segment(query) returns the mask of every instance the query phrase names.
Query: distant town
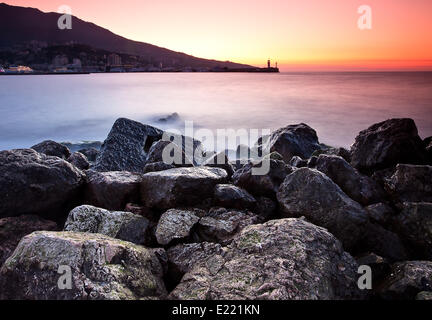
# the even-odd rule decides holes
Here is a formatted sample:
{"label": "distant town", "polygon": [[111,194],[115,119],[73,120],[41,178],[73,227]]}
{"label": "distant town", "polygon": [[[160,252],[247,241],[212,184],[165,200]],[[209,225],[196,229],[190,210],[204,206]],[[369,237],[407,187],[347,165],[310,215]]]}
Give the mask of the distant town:
{"label": "distant town", "polygon": [[278,66],[272,67],[269,60],[267,68],[258,68],[254,67],[246,68],[209,67],[199,68],[184,65],[179,61],[171,61],[170,65],[164,65],[164,63],[155,59],[148,60],[135,55],[115,53],[97,49],[84,45],[69,43],[65,45],[59,45],[49,46],[47,43],[39,41],[32,41],[29,43],[15,46],[11,48],[4,48],[0,49],[0,75],[41,74],[69,74],[98,73],[147,72],[279,72]]}

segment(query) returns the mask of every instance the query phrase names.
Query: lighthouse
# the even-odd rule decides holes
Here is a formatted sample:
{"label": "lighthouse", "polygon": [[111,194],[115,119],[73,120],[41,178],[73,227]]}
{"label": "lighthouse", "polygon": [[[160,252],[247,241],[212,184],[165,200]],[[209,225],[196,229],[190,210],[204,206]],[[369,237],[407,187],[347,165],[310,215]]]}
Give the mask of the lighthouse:
{"label": "lighthouse", "polygon": [[267,64],[268,68],[271,68],[271,63],[270,59],[268,59]]}

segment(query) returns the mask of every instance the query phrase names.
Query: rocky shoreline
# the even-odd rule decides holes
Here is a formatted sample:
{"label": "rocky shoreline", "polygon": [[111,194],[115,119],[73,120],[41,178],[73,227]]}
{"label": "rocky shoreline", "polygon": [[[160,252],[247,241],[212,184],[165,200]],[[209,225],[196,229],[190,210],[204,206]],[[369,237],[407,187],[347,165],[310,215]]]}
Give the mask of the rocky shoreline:
{"label": "rocky shoreline", "polygon": [[[122,118],[116,121],[104,143],[71,152],[71,146],[51,141],[45,141],[28,149],[0,151],[0,299],[109,299],[251,300],[332,299],[432,300],[432,137],[423,140],[419,137],[415,123],[410,119],[392,119],[376,124],[360,132],[350,150],[320,145],[316,132],[306,124],[290,125],[259,139],[250,154],[270,153],[264,157],[242,164],[226,155],[205,152],[200,142],[187,137],[181,137],[182,143],[174,146],[182,153],[183,164],[167,164],[162,159],[163,149],[170,143],[162,140],[163,130]],[[372,288],[359,288],[359,266],[368,266],[372,272]],[[60,287],[61,267],[70,271],[70,288]],[[252,173],[265,162],[269,162],[269,170],[264,176]],[[200,154],[200,159],[188,159],[191,151]]]}

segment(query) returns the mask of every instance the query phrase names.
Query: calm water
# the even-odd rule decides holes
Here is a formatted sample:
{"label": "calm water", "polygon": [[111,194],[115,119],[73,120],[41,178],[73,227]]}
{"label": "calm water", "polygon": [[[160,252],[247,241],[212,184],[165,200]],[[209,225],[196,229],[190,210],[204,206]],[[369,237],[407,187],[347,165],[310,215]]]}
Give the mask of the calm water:
{"label": "calm water", "polygon": [[237,128],[275,129],[289,124],[305,122],[317,130],[320,141],[331,145],[348,147],[353,141],[358,132],[374,123],[393,117],[412,117],[416,122],[422,138],[432,135],[432,73],[373,73],[237,74],[181,73],[177,74],[143,73],[139,74],[106,74],[42,76],[0,76],[0,149],[28,147],[45,139],[60,141],[104,140],[116,118],[125,117],[164,128],[179,127],[182,123],[173,123],[169,125],[159,125],[156,121],[158,117],[177,112],[183,120],[193,120],[196,127],[202,127],[214,130],[220,128]]}

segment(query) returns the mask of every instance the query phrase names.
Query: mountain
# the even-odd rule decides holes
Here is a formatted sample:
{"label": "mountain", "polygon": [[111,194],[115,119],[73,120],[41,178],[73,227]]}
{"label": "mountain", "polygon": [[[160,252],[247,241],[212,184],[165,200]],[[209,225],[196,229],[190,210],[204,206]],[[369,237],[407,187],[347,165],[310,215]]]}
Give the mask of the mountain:
{"label": "mountain", "polygon": [[82,44],[98,49],[119,53],[139,56],[146,60],[157,64],[161,63],[165,66],[189,66],[193,68],[213,68],[217,67],[226,68],[248,68],[251,66],[225,61],[226,62],[198,58],[184,53],[172,51],[167,49],[146,43],[130,40],[115,34],[108,30],[89,22],[84,21],[74,16],[72,18],[72,30],[60,30],[57,26],[57,21],[61,15],[57,13],[46,13],[34,8],[28,8],[8,5],[4,3],[0,3],[0,48],[7,48],[28,43],[32,41],[38,41],[45,42],[49,45],[62,45],[70,43]]}

